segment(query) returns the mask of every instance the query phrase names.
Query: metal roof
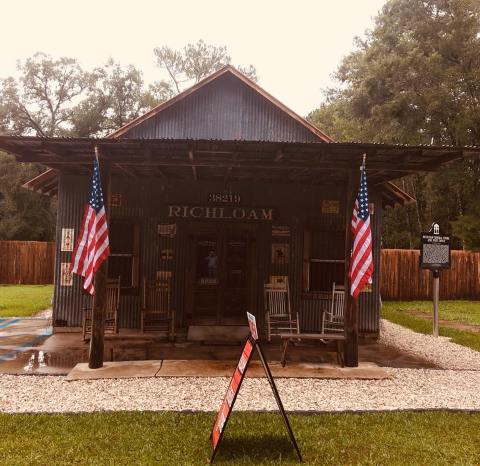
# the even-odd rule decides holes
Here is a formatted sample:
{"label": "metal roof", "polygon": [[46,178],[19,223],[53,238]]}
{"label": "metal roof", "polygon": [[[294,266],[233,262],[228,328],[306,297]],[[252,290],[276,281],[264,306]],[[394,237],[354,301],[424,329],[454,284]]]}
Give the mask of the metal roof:
{"label": "metal roof", "polygon": [[[345,182],[348,172],[359,167],[363,153],[367,154],[367,168],[370,185],[377,185],[414,173],[432,171],[447,163],[466,157],[479,156],[480,147],[417,146],[353,143],[320,142],[308,143],[287,143],[252,141],[241,141],[166,139],[56,138],[0,136],[0,148],[14,155],[18,161],[42,163],[50,168],[75,173],[90,173],[95,146],[99,148],[103,160],[110,162],[113,173],[134,177],[159,177],[163,179],[234,180],[244,181],[319,184]],[[36,182],[47,183],[47,175]],[[42,188],[48,191],[49,185]]]}
{"label": "metal roof", "polygon": [[195,137],[200,139],[213,137],[226,140],[236,138],[255,140],[263,139],[273,141],[305,142],[318,141],[331,142],[331,138],[304,118],[297,114],[231,65],[226,65],[186,90],[159,105],[115,131],[109,137],[137,138],[141,137],[152,138],[186,138]]}

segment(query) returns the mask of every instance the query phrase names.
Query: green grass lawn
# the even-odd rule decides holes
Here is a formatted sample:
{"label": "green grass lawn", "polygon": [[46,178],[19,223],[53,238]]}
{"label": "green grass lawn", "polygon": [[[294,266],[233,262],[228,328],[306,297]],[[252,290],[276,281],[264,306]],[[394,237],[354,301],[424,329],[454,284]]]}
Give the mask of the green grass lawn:
{"label": "green grass lawn", "polygon": [[[164,413],[119,412],[71,415],[0,415],[0,465],[87,464],[132,465],[142,464],[181,465],[206,465],[210,454],[209,434],[214,417],[213,413]],[[290,415],[291,423],[306,464],[319,465],[356,464],[395,465],[480,464],[480,413],[450,413],[446,412]],[[216,460],[216,464],[241,465],[283,465],[298,464],[279,414],[234,412],[231,417]]]}
{"label": "green grass lawn", "polygon": [[[432,334],[432,323],[431,318],[433,314],[432,302],[428,301],[384,301],[381,313],[383,318],[411,329],[420,333],[428,334]],[[439,315],[440,320],[446,320],[452,322],[458,322],[473,325],[480,325],[480,303],[469,301],[445,301],[440,302]],[[480,352],[480,333],[466,330],[449,327],[441,324],[439,331],[440,335],[450,337],[453,342],[472,348]]]}
{"label": "green grass lawn", "polygon": [[0,317],[25,317],[30,316],[39,311],[47,309],[51,307],[51,300],[53,292],[53,285],[0,285]]}

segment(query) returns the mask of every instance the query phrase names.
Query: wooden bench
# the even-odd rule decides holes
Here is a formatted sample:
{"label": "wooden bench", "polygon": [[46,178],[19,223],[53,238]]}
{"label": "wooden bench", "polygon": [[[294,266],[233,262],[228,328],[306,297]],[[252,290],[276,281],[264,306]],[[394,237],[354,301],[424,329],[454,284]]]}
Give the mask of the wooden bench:
{"label": "wooden bench", "polygon": [[282,367],[285,367],[288,347],[291,342],[304,340],[317,341],[324,341],[322,342],[332,341],[336,342],[337,358],[338,363],[343,367],[344,365],[344,347],[345,337],[343,334],[321,333],[281,333],[280,336],[283,346],[281,360]]}

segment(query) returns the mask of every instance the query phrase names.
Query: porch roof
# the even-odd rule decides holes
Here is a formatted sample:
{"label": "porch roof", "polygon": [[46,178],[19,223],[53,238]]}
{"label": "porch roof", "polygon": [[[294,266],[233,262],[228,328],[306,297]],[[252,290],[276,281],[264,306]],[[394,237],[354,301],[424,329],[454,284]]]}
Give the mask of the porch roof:
{"label": "porch roof", "polygon": [[[434,171],[443,165],[458,159],[480,156],[480,147],[426,146],[395,145],[351,142],[331,142],[289,143],[235,140],[231,141],[216,140],[159,139],[85,138],[57,138],[0,136],[0,149],[14,155],[19,162],[31,162],[40,163],[54,170],[64,170],[69,173],[90,174],[95,145],[99,150],[102,158],[110,162],[113,173],[133,177],[158,177],[168,180],[183,179],[295,183],[304,184],[345,183],[350,170],[359,168],[363,153],[367,154],[367,168],[370,185],[382,185],[387,182],[413,173]],[[53,172],[46,172],[26,184],[30,189],[41,184],[44,193],[54,189]],[[390,184],[387,190],[396,200],[399,189]]]}

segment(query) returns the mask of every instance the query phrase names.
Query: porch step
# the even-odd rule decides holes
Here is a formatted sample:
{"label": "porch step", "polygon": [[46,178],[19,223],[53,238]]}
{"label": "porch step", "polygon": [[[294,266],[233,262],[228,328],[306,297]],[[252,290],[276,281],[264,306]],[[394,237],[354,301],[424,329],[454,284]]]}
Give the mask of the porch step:
{"label": "porch step", "polygon": [[188,327],[187,341],[208,342],[223,342],[227,343],[244,342],[249,333],[249,327],[247,326],[234,325],[230,326],[225,326],[192,325]]}

